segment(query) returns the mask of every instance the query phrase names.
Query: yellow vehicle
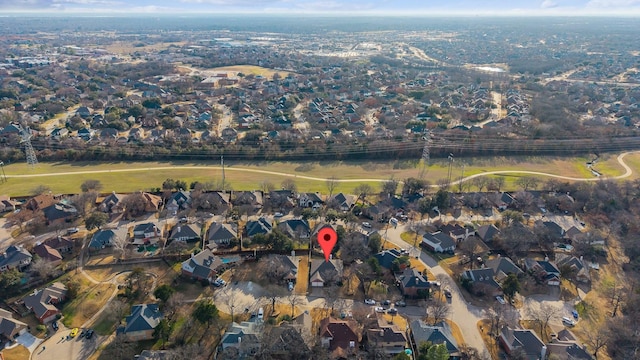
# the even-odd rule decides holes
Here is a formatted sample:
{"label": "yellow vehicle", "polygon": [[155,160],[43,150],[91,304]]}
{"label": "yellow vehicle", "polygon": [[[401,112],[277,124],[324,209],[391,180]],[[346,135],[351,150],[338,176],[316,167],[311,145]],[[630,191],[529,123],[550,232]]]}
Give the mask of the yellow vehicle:
{"label": "yellow vehicle", "polygon": [[79,328],[76,328],[72,329],[72,330],[70,334],[70,337],[74,337],[78,334],[79,330]]}

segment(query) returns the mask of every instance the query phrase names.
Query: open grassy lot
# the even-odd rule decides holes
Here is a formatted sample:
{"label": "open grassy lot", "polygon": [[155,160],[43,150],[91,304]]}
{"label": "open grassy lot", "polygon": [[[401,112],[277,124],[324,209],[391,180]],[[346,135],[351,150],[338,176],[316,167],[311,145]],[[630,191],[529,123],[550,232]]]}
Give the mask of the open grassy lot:
{"label": "open grassy lot", "polygon": [[[115,289],[115,285],[106,283],[102,284],[94,284],[89,282],[82,274],[69,273],[69,280],[81,285],[77,297],[65,304],[62,310],[63,317],[63,322],[68,328],[79,327],[100,309],[104,306]],[[66,282],[66,278],[63,282]]]}
{"label": "open grassy lot", "polygon": [[286,77],[291,72],[285,71],[277,70],[251,65],[235,65],[233,66],[229,66],[210,69],[207,70],[222,71],[229,71],[241,73],[248,75],[250,74],[270,78],[272,78],[274,74],[278,73],[282,77]]}
{"label": "open grassy lot", "polygon": [[[169,177],[188,181],[213,182],[221,180],[222,172],[217,162],[173,162],[120,162],[98,163],[93,162],[63,163],[40,163],[33,169],[23,163],[6,165],[4,169],[9,179],[2,186],[3,192],[13,196],[25,195],[38,185],[46,184],[56,193],[76,193],[84,180],[97,179],[103,183],[105,191],[116,190],[121,192],[143,190],[160,187],[163,181]],[[364,179],[376,189],[380,188],[381,182],[393,177],[400,180],[410,177],[419,177],[422,172],[421,165],[412,161],[360,162],[260,162],[230,163],[226,168],[226,178],[235,190],[251,190],[260,188],[260,183],[266,180],[278,186],[284,179],[293,179],[300,191],[326,191],[326,178],[335,177],[340,180],[351,180]],[[498,158],[485,159],[464,159],[453,164],[454,180],[461,175],[464,162],[464,176],[493,171],[536,171],[578,178],[593,178],[586,166],[586,158]],[[437,159],[424,170],[424,178],[434,184],[447,177],[448,161]],[[625,173],[613,156],[598,164],[599,171],[610,178]],[[514,190],[520,188],[516,183],[520,176],[532,176],[527,174],[503,174],[506,189]],[[336,191],[351,192],[360,182],[339,182]],[[640,155],[632,154],[624,158],[632,168],[640,170]],[[540,176],[540,180],[547,180],[545,176]],[[11,178],[18,175],[27,177]]]}
{"label": "open grassy lot", "polygon": [[30,359],[30,354],[29,350],[22,345],[18,345],[14,347],[9,349],[4,349],[2,352],[3,359],[8,360],[26,360]]}

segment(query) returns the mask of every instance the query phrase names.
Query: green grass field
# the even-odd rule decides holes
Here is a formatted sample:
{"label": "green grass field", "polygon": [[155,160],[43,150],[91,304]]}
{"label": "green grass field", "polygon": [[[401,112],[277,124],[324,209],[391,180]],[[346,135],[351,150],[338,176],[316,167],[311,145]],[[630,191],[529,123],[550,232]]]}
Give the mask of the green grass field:
{"label": "green grass field", "polygon": [[[126,192],[158,188],[166,178],[180,179],[190,183],[194,181],[205,182],[219,182],[223,176],[218,162],[134,162],[130,163],[118,162],[107,163],[79,162],[75,163],[40,163],[33,169],[23,163],[6,165],[3,170],[8,177],[6,182],[0,184],[0,193],[14,196],[29,195],[33,189],[40,185],[46,185],[56,193],[77,193],[85,180],[96,179],[103,183],[103,192]],[[357,162],[261,162],[227,163],[225,174],[226,179],[234,190],[259,190],[261,182],[268,181],[278,186],[286,179],[292,179],[300,191],[327,192],[326,178],[334,177],[341,180],[365,179],[376,190],[380,188],[382,181],[392,178],[399,180],[420,176],[434,184],[448,176],[449,162],[445,159],[438,159],[424,169],[420,164],[407,161],[398,162],[394,161],[378,162],[371,161]],[[496,158],[467,158],[454,161],[452,165],[452,180],[458,180],[464,172],[465,177],[475,174],[498,170],[521,171],[536,171],[578,178],[593,178],[586,166],[586,158]],[[596,168],[606,176],[611,177],[625,173],[616,160],[616,155],[612,155],[603,158]],[[492,176],[504,176],[506,189],[513,190],[518,188],[516,182],[520,176],[532,175],[512,173]],[[361,182],[339,182],[335,192],[351,192]],[[634,169],[640,169],[640,154],[630,154],[624,160]],[[250,172],[244,169],[275,172],[279,174]],[[539,176],[540,180],[545,181],[549,177]],[[14,179],[14,175],[27,176]],[[635,172],[629,179],[637,178]],[[198,168],[185,168],[189,166]]]}

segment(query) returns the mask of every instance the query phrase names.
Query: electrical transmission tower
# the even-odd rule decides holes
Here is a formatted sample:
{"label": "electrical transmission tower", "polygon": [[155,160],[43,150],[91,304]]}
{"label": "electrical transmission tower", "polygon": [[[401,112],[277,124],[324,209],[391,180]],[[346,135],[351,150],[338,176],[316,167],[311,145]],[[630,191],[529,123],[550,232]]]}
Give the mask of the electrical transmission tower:
{"label": "electrical transmission tower", "polygon": [[34,167],[37,163],[37,159],[36,154],[31,143],[31,133],[30,128],[21,128],[21,132],[22,142],[24,144],[27,163],[30,167]]}
{"label": "electrical transmission tower", "polygon": [[425,144],[423,148],[422,157],[422,168],[420,174],[420,178],[423,178],[430,159],[430,148],[432,144],[432,134],[428,129],[427,131],[426,129],[424,137],[423,135],[423,140],[425,140]]}

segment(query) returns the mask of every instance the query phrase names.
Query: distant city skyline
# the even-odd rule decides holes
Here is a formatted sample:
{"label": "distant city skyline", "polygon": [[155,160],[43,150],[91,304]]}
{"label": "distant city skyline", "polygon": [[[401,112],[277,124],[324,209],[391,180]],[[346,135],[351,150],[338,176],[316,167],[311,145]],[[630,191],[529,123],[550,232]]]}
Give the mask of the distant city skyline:
{"label": "distant city skyline", "polygon": [[487,0],[483,1],[471,0],[333,0],[326,1],[318,0],[97,0],[0,0],[0,10],[6,14],[25,12],[47,14],[81,13],[86,14],[133,14],[137,13],[164,14],[241,13],[254,14],[258,13],[283,14],[373,15],[456,15],[489,16],[519,16],[542,15],[565,16],[605,16],[609,15],[636,16],[640,15],[640,0]]}

